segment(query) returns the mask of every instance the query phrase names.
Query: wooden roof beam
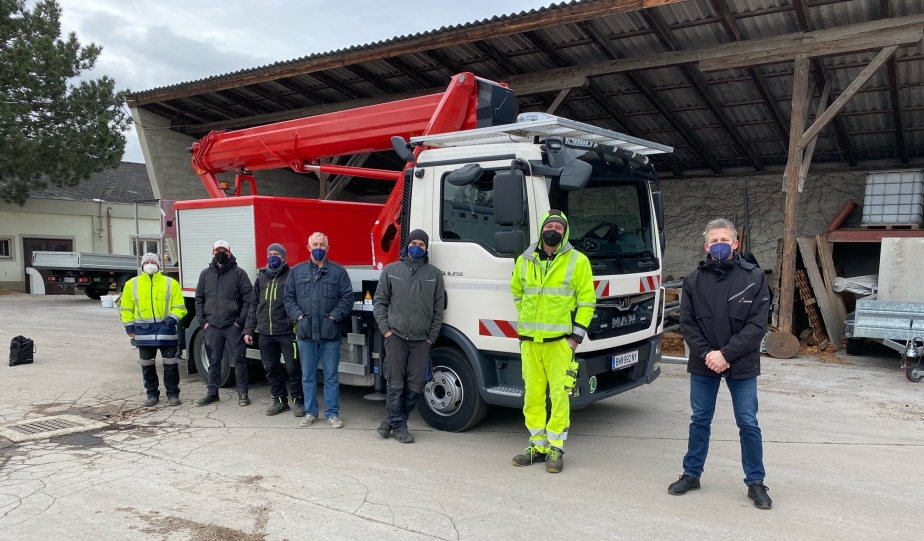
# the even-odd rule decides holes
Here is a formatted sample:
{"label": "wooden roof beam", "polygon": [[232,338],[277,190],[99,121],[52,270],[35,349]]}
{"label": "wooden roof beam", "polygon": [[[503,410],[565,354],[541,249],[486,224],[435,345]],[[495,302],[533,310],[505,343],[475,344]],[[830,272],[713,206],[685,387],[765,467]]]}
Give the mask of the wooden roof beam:
{"label": "wooden roof beam", "polygon": [[[784,137],[788,135],[788,120],[782,111],[777,100],[769,89],[769,86],[759,68],[748,68],[748,73],[770,113],[780,133]],[[735,41],[745,41],[735,16],[728,7],[726,0],[709,0],[712,7],[728,36]]]}
{"label": "wooden roof beam", "polygon": [[222,90],[215,93],[234,103],[257,113],[269,113],[276,112],[276,110],[260,103],[248,97],[244,96],[235,90]]}
{"label": "wooden roof beam", "polygon": [[278,79],[273,82],[314,102],[320,105],[323,104],[329,103],[332,101],[326,98],[314,89],[311,88],[294,79]]}
{"label": "wooden roof beam", "polygon": [[485,41],[473,42],[470,44],[475,48],[491,58],[493,62],[499,66],[502,70],[513,75],[524,73],[522,69],[511,63],[509,59],[502,52],[489,42]]}
{"label": "wooden roof beam", "polygon": [[346,66],[344,68],[360,78],[382,90],[386,93],[400,93],[403,91],[387,80],[375,75],[369,70],[360,65],[358,65]]}
{"label": "wooden roof beam", "polygon": [[186,106],[178,100],[168,100],[163,102],[163,105],[176,110],[178,112],[190,118],[194,119],[198,122],[211,122],[219,119],[219,117]]}
{"label": "wooden roof beam", "polygon": [[[687,65],[682,65],[678,67],[713,114],[731,137],[742,156],[746,157],[757,171],[762,171],[764,166],[751,146],[744,138],[735,124],[726,112],[724,104],[718,102],[708,87],[700,71],[695,67]],[[682,50],[681,46],[667,26],[665,21],[655,8],[639,12],[654,31],[656,36],[667,50],[671,51]],[[676,107],[673,112],[677,112]]]}
{"label": "wooden roof beam", "polygon": [[412,80],[424,89],[432,88],[441,82],[432,80],[420,70],[413,66],[403,59],[399,57],[382,59],[383,60],[404,75]]}
{"label": "wooden roof beam", "polygon": [[[902,109],[900,95],[900,86],[897,73],[896,59],[893,55],[888,61],[886,65],[887,72],[886,77],[889,89],[893,125],[895,129],[895,137],[898,156],[903,165],[907,165],[909,160],[905,135],[905,129],[902,117]],[[889,0],[880,0],[880,17],[888,20],[891,16],[890,4]]]}
{"label": "wooden roof beam", "polygon": [[[642,78],[636,74],[626,73],[627,78],[667,121],[672,127],[694,150],[702,159],[705,164],[717,174],[721,173],[721,167],[711,154],[706,146],[693,134],[688,129],[671,108],[661,102],[654,89]],[[580,25],[581,29],[592,39],[594,39],[601,51],[612,61],[618,61],[620,55],[613,45],[591,20]]]}
{"label": "wooden roof beam", "polygon": [[350,99],[360,99],[365,97],[362,94],[345,83],[326,73],[318,71],[319,72],[313,72],[309,75],[312,77]]}
{"label": "wooden roof beam", "polygon": [[275,103],[285,109],[299,108],[303,106],[283,95],[271,91],[263,87],[259,84],[255,84],[243,87],[268,101]]}
{"label": "wooden roof beam", "polygon": [[445,53],[436,49],[424,51],[421,53],[423,54],[439,64],[453,75],[466,71],[459,62],[455,61]]}

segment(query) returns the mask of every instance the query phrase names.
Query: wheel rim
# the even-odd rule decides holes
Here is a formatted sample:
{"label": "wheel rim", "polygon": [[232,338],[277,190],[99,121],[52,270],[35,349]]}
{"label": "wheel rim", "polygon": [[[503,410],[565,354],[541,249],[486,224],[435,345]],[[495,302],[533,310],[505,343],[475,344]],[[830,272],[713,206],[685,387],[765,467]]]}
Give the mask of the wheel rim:
{"label": "wheel rim", "polygon": [[920,379],[923,375],[921,366],[916,366],[918,367],[910,368],[909,371],[909,379]]}
{"label": "wheel rim", "polygon": [[464,391],[458,374],[447,367],[434,367],[433,381],[427,383],[424,390],[424,400],[433,412],[442,416],[451,416],[461,408],[464,397]]}
{"label": "wheel rim", "polygon": [[201,364],[207,373],[210,364],[210,360],[207,353],[206,347],[205,340],[203,340],[199,348],[198,354]]}

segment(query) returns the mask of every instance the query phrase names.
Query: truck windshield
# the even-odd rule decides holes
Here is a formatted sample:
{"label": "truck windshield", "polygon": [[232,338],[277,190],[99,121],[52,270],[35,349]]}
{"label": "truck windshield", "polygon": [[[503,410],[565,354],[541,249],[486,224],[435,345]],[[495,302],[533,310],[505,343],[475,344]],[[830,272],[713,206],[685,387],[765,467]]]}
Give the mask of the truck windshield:
{"label": "truck windshield", "polygon": [[655,255],[654,244],[656,238],[650,209],[648,185],[647,180],[626,177],[623,173],[625,166],[621,159],[608,153],[592,151],[579,158],[594,166],[593,174],[586,188],[576,191],[566,191],[559,188],[557,178],[549,182],[550,207],[563,210],[569,219],[569,239],[572,245],[590,259],[594,275],[622,274],[652,271],[660,267]]}

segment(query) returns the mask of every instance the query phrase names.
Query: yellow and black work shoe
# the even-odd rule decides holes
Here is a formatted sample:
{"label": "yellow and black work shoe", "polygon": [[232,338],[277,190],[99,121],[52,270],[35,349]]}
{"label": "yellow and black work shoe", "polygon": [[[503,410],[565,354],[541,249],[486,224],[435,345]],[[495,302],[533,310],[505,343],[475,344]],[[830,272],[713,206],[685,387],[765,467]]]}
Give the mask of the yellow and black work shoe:
{"label": "yellow and black work shoe", "polygon": [[239,406],[242,407],[248,406],[252,403],[251,402],[248,396],[248,393],[239,393]]}
{"label": "yellow and black work shoe", "polygon": [[525,449],[523,453],[515,456],[512,460],[512,464],[519,467],[528,466],[534,463],[546,461],[546,454],[540,451],[536,446],[531,445]]}
{"label": "yellow and black work shoe", "polygon": [[549,473],[560,473],[563,469],[563,451],[552,446],[546,456],[546,471]]}

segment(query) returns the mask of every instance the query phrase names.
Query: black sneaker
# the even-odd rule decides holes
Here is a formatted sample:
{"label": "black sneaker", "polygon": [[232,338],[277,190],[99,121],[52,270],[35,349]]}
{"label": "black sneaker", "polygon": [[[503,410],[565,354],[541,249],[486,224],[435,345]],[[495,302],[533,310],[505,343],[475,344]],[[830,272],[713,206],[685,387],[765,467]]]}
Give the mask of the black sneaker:
{"label": "black sneaker", "polygon": [[281,397],[277,397],[273,399],[273,403],[265,412],[267,416],[273,416],[286,411],[290,411],[290,407],[285,398]]}
{"label": "black sneaker", "polygon": [[563,469],[563,450],[553,447],[552,446],[546,456],[546,471],[549,473],[560,473]]}
{"label": "black sneaker", "polygon": [[525,449],[523,453],[515,456],[512,460],[513,465],[518,467],[527,466],[537,462],[545,462],[547,454],[542,452],[536,447],[531,445]]}
{"label": "black sneaker", "polygon": [[748,486],[748,498],[753,500],[755,507],[762,509],[772,509],[772,501],[768,494],[769,488],[761,482]]}
{"label": "black sneaker", "polygon": [[404,425],[402,425],[392,430],[392,437],[401,443],[412,443],[415,441],[413,435],[409,434],[407,427]]}
{"label": "black sneaker", "polygon": [[303,397],[293,397],[293,409],[294,416],[301,418],[305,416],[306,411],[305,410],[304,401]]}
{"label": "black sneaker", "polygon": [[215,394],[216,395],[206,394],[205,396],[195,401],[194,405],[197,407],[205,406],[211,404],[220,402],[219,395]]}
{"label": "black sneaker", "polygon": [[251,402],[250,401],[247,393],[239,393],[239,406],[243,407],[244,406],[249,406]]}
{"label": "black sneaker", "polygon": [[383,438],[388,438],[391,434],[392,428],[387,420],[383,420],[377,429],[378,434]]}
{"label": "black sneaker", "polygon": [[144,407],[152,407],[159,403],[159,397],[157,396],[149,396],[144,403]]}
{"label": "black sneaker", "polygon": [[680,476],[679,480],[671,484],[668,489],[668,493],[672,495],[682,495],[691,490],[697,490],[701,488],[700,479],[684,474]]}
{"label": "black sneaker", "polygon": [[173,396],[175,397],[168,397],[168,405],[173,407],[180,406],[182,402],[181,401],[179,397]]}

